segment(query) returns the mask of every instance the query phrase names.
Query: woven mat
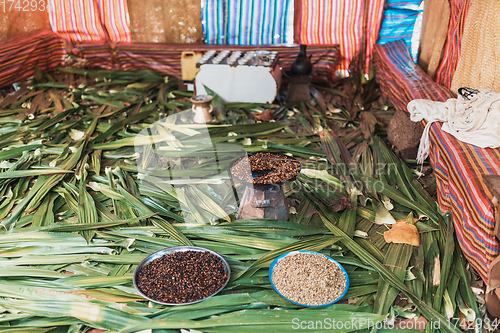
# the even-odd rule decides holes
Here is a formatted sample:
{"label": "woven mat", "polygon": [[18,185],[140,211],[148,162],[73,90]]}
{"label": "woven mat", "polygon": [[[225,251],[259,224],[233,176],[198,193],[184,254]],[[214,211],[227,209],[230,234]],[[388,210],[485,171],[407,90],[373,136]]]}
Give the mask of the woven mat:
{"label": "woven mat", "polygon": [[465,24],[462,42],[462,48],[460,57],[457,68],[452,81],[451,90],[456,94],[459,87],[466,86],[482,89],[490,89],[500,93],[500,15],[498,14],[500,10],[500,2],[497,0],[472,1]]}

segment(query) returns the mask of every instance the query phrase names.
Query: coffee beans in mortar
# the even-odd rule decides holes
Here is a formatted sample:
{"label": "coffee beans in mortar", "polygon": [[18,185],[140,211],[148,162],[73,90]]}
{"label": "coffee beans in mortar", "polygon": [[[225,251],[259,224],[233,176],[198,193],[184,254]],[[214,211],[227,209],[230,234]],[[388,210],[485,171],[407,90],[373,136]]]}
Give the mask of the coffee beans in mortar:
{"label": "coffee beans in mortar", "polygon": [[298,161],[285,155],[272,153],[262,153],[258,152],[247,157],[246,156],[236,161],[230,170],[231,174],[236,178],[247,183],[262,184],[275,184],[284,182],[295,178],[300,171],[302,165]]}
{"label": "coffee beans in mortar", "polygon": [[198,301],[210,296],[217,292],[226,282],[228,276],[223,263],[219,257],[209,252],[189,250],[191,251],[180,251],[166,254],[150,262],[142,267],[137,275],[136,283],[141,292],[148,297],[154,300],[165,303],[180,304]]}

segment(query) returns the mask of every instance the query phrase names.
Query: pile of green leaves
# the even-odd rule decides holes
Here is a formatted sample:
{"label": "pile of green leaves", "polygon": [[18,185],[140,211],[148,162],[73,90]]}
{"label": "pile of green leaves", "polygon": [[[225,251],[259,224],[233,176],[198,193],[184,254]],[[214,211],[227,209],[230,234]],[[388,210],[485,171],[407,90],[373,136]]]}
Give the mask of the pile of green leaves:
{"label": "pile of green leaves", "polygon": [[[316,103],[292,105],[225,104],[216,96],[213,104],[218,119],[207,127],[214,142],[238,145],[250,152],[265,151],[290,154],[302,162],[303,171],[295,182],[284,186],[292,205],[291,221],[263,220],[236,220],[234,213],[204,224],[204,216],[218,216],[220,202],[208,184],[199,205],[191,205],[187,216],[180,207],[183,197],[159,183],[139,181],[134,140],[138,133],[163,117],[190,108],[189,92],[178,90],[177,81],[149,72],[92,71],[66,68],[54,73],[37,73],[33,81],[23,84],[21,89],[3,98],[0,106],[0,330],[7,332],[81,332],[94,328],[115,332],[136,332],[152,328],[156,332],[256,332],[290,332],[299,325],[313,332],[394,332],[376,325],[424,315],[431,322],[441,321],[441,332],[460,332],[448,319],[463,316],[472,321],[479,313],[470,286],[470,276],[454,236],[453,224],[448,216],[442,216],[436,203],[414,178],[411,170],[376,136],[379,124],[366,105],[351,115],[351,109],[322,98],[325,93],[343,95],[336,88],[315,89]],[[136,266],[148,255],[164,248],[183,244],[206,247],[225,255],[231,266],[233,278],[221,294],[200,303],[186,306],[166,307],[145,301],[132,286],[132,275]],[[269,282],[266,270],[275,257],[292,250],[320,251],[333,257],[346,268],[351,284],[346,297],[348,304],[336,304],[321,308],[301,308],[276,295]],[[383,233],[394,219],[405,219],[419,229],[421,246],[385,243]],[[361,324],[350,328],[309,326],[317,322],[354,322]],[[277,121],[256,123],[255,116],[269,111]],[[207,161],[199,164],[200,171],[211,162]],[[190,179],[198,179],[195,168]],[[407,329],[395,330],[401,332],[415,332]]]}

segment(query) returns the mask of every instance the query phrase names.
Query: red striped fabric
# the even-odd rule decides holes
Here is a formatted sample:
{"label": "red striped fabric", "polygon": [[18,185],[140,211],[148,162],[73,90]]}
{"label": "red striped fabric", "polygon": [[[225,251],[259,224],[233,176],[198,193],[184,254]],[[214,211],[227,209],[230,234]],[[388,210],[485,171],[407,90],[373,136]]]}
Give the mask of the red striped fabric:
{"label": "red striped fabric", "polygon": [[341,69],[348,69],[351,59],[358,54],[361,47],[362,33],[363,12],[364,4],[368,3],[367,14],[368,14],[366,30],[367,36],[366,55],[368,67],[372,50],[378,35],[383,12],[383,8],[384,0],[371,0],[367,1],[359,0],[301,0],[299,8],[295,8],[298,13],[300,31],[298,35],[301,44],[339,44],[341,54],[343,58],[341,65]]}
{"label": "red striped fabric", "polygon": [[372,54],[377,40],[379,35],[383,13],[385,0],[372,0],[368,2],[368,17],[366,25],[366,37],[367,43],[366,50],[365,67],[367,70],[370,66]]}
{"label": "red striped fabric", "polygon": [[52,30],[60,34],[65,38],[73,42],[90,41],[99,41],[106,40],[130,42],[131,38],[130,26],[128,16],[128,8],[126,0],[53,0],[53,7],[49,14]]}
{"label": "red striped fabric", "polygon": [[95,40],[103,40],[107,39],[107,36],[99,18],[99,9],[96,1],[66,0],[53,0],[53,6],[49,16],[52,28],[56,32],[60,34],[65,38],[72,41]]}
{"label": "red striped fabric", "polygon": [[[394,96],[390,99],[396,107],[401,110],[406,110],[406,104],[413,99],[424,98],[428,98],[434,100],[445,100],[453,97],[453,94],[446,88],[438,84],[425,74],[425,72],[410,59],[405,58],[408,48],[403,40],[399,40],[382,45],[378,44],[375,46],[374,59],[374,64],[377,71],[377,78],[383,92],[389,92]],[[402,85],[406,89],[400,89]]]}
{"label": "red striped fabric", "polygon": [[31,33],[0,42],[0,87],[4,87],[16,82],[22,81],[34,75],[35,66],[44,71],[56,68],[63,63],[63,58],[66,54],[63,39],[52,31],[42,31],[35,34]]}
{"label": "red striped fabric", "polygon": [[72,60],[76,62],[76,66],[81,67],[107,69],[111,70],[120,68],[116,54],[116,52],[111,44],[105,44],[101,41],[96,42],[88,41],[78,43],[74,43],[68,47],[68,54],[73,55]]}
{"label": "red striped fabric", "polygon": [[[71,53],[80,59],[86,66],[102,68],[117,68],[125,70],[153,70],[165,75],[181,78],[181,67],[180,60],[182,51],[204,51],[215,48],[213,46],[203,45],[175,45],[118,43],[114,46],[86,42],[76,44],[73,48]],[[313,69],[316,74],[316,81],[327,81],[333,79],[339,62],[340,56],[338,45],[313,45],[308,47],[308,54],[312,56]],[[229,49],[234,50],[250,50],[262,49],[272,51],[278,51],[279,65],[285,70],[289,70],[299,51],[299,46],[288,47],[266,46],[217,46],[217,50]]]}
{"label": "red striped fabric", "polygon": [[101,20],[104,25],[110,40],[124,42],[132,42],[131,35],[129,18],[127,0],[98,0]]}
{"label": "red striped fabric", "polygon": [[462,35],[465,21],[467,15],[471,0],[450,0],[451,15],[447,35],[447,37],[443,53],[441,62],[436,72],[435,81],[447,88],[451,88],[451,84],[460,56]]}
{"label": "red striped fabric", "polygon": [[[451,135],[441,130],[442,123],[433,123],[430,132],[430,159],[435,172],[438,194],[438,200],[442,211],[451,211],[459,243],[467,259],[483,279],[487,282],[490,263],[499,255],[500,249],[494,233],[494,208],[491,202],[489,192],[482,180],[482,175],[493,174],[500,174],[500,149],[480,148],[460,141]],[[395,104],[398,109],[406,110],[406,104],[413,99],[426,99],[442,101],[452,97],[452,93],[428,77],[421,68],[414,64],[403,40],[375,46],[374,63],[377,70],[377,79],[384,94]]]}

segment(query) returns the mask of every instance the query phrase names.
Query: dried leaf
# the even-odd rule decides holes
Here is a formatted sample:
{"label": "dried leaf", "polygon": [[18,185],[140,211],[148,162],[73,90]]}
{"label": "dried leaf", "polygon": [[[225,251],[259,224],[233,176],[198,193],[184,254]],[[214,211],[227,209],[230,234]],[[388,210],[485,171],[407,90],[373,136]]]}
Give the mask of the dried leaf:
{"label": "dried leaf", "polygon": [[384,233],[384,238],[387,243],[396,243],[407,244],[415,246],[420,246],[420,237],[417,228],[413,225],[403,222],[399,222],[394,224],[393,224],[391,229],[385,232]]}

